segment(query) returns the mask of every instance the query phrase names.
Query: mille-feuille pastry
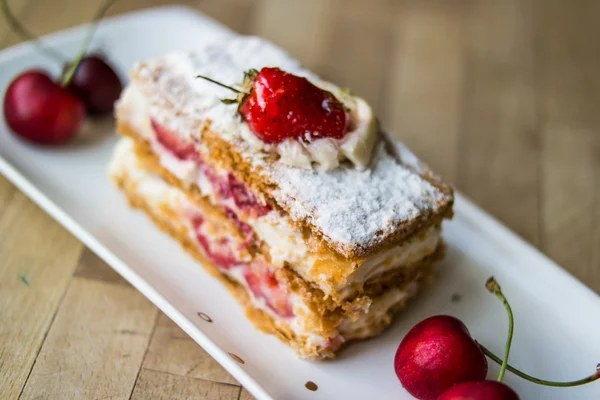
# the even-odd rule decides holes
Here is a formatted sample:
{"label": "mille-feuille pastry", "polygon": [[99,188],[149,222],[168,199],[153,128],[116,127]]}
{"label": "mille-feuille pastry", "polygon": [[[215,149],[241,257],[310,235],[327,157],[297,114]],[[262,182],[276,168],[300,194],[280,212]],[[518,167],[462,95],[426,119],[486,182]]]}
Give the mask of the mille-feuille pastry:
{"label": "mille-feuille pastry", "polygon": [[174,53],[137,65],[117,107],[118,131],[125,136],[115,154],[111,174],[133,204],[145,210],[157,223],[231,287],[256,325],[283,338],[301,355],[309,357],[330,357],[343,342],[375,335],[388,325],[394,312],[413,296],[432,273],[431,265],[442,256],[441,221],[452,214],[453,192],[398,141],[380,132],[370,107],[364,100],[311,74],[284,52],[268,42],[254,37],[232,37],[215,40],[190,53]]}

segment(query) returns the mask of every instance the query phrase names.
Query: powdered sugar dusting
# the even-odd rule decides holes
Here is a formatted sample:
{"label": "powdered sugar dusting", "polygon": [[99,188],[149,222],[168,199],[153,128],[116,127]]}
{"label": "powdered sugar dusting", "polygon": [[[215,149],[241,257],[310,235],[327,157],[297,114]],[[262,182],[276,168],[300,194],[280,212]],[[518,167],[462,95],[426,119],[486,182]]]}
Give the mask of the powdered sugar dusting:
{"label": "powdered sugar dusting", "polygon": [[358,246],[367,246],[397,229],[398,225],[414,218],[427,215],[438,208],[437,204],[447,196],[412,170],[402,164],[392,155],[387,152],[383,143],[376,148],[371,168],[364,171],[348,168],[341,168],[325,173],[287,168],[278,168],[274,175],[279,186],[275,195],[290,211],[293,219],[306,220],[320,229],[323,234],[332,241],[353,247]]}

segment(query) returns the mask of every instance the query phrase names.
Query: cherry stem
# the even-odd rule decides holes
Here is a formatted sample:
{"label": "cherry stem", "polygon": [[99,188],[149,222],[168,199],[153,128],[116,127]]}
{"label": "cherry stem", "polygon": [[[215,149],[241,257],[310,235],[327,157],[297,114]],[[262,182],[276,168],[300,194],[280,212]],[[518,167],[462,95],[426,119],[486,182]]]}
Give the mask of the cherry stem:
{"label": "cherry stem", "polygon": [[5,17],[12,30],[18,34],[23,40],[27,40],[33,42],[38,47],[41,52],[45,53],[48,57],[52,58],[62,64],[66,61],[66,57],[62,54],[53,48],[44,46],[36,35],[32,33],[19,21],[10,8],[8,4],[8,0],[2,0],[2,10]]}
{"label": "cherry stem", "polygon": [[70,65],[63,77],[62,82],[63,87],[67,86],[70,82],[74,74],[85,55],[92,38],[97,28],[99,22],[104,16],[110,7],[116,0],[107,0],[104,4],[99,10],[93,20],[92,25],[87,34],[84,40],[74,61]]}
{"label": "cherry stem", "polygon": [[[556,387],[571,387],[578,386],[598,380],[600,377],[600,364],[598,364],[595,373],[589,376],[579,380],[566,382],[558,382],[545,380],[533,377],[509,365],[505,366],[507,370],[520,377],[531,382],[541,385]],[[504,362],[497,356],[484,346],[478,342],[479,346],[485,355],[501,366]]]}
{"label": "cherry stem", "polygon": [[238,94],[245,93],[241,91],[230,86],[229,86],[217,81],[205,76],[199,75],[197,75],[197,78],[200,78],[206,80],[210,82],[218,85],[222,87],[230,90]]}
{"label": "cherry stem", "polygon": [[486,286],[487,290],[498,297],[503,303],[506,309],[508,314],[509,324],[508,335],[505,347],[504,356],[498,378],[498,382],[502,382],[508,365],[508,360],[513,337],[514,325],[514,320],[512,311],[511,307],[503,293],[500,286],[494,277],[490,277],[486,282]]}

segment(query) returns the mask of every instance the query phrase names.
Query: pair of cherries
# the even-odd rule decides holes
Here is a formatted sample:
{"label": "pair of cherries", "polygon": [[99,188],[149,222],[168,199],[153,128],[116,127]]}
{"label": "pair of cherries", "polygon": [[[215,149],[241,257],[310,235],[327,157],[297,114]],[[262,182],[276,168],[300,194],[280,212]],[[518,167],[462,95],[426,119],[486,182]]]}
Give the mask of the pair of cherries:
{"label": "pair of cherries", "polygon": [[[508,313],[509,321],[508,336],[503,360],[496,356],[472,338],[465,324],[453,317],[445,315],[433,316],[422,321],[412,328],[400,343],[395,356],[394,365],[395,371],[403,387],[419,400],[519,400],[517,392],[501,382],[507,369],[522,378],[538,384],[559,387],[573,387],[594,381],[600,378],[600,363],[597,367],[595,373],[583,379],[571,382],[553,382],[532,377],[507,364],[512,341],[514,321],[511,308],[494,278],[490,278],[486,284],[486,288],[502,301]],[[497,381],[486,380],[488,365],[486,356],[502,366]]]}
{"label": "pair of cherries", "polygon": [[58,80],[52,79],[48,73],[38,69],[26,70],[12,80],[5,93],[3,110],[6,122],[14,133],[36,144],[49,145],[61,144],[73,138],[83,123],[86,115],[100,115],[111,113],[122,89],[122,83],[116,72],[102,56],[86,54],[88,46],[98,24],[114,0],[105,0],[94,21],[74,60],[66,63],[61,55],[50,48],[43,47],[36,36],[27,30],[18,20],[9,8],[7,0],[0,0],[2,12],[12,29],[23,38],[29,40],[38,45],[40,50],[65,64],[62,77]]}
{"label": "pair of cherries", "polygon": [[515,400],[519,398],[513,390],[501,382],[486,379],[488,368],[487,359],[478,344],[472,338],[466,326],[458,319],[444,314],[426,319],[418,324],[405,336],[398,349],[395,359],[395,370],[404,388],[415,397],[422,400],[457,400],[462,399]]}
{"label": "pair of cherries", "polygon": [[83,123],[87,114],[96,116],[111,113],[122,89],[122,82],[111,66],[99,55],[89,55],[82,58],[69,79],[64,79],[60,82],[56,82],[43,70],[33,70],[25,71],[14,79],[7,88],[4,98],[4,114],[7,124],[14,133],[34,143],[46,145],[55,145],[65,143],[75,136]]}

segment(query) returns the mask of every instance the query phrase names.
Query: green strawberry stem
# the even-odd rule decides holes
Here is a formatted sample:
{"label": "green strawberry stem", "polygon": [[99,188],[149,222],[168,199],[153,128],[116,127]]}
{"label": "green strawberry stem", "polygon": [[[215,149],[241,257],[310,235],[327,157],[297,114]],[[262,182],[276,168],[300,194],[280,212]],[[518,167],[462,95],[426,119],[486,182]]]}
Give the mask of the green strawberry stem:
{"label": "green strawberry stem", "polygon": [[486,283],[486,288],[503,302],[508,314],[509,324],[508,335],[505,347],[504,356],[498,378],[498,382],[502,382],[507,368],[509,355],[512,342],[514,327],[514,320],[512,311],[511,307],[503,293],[500,286],[494,277],[490,277]]}
{"label": "green strawberry stem", "polygon": [[230,90],[238,94],[245,93],[241,91],[230,86],[229,86],[217,81],[205,76],[199,75],[198,75],[195,77],[203,79],[222,87]]}
{"label": "green strawberry stem", "polygon": [[65,87],[69,84],[74,74],[86,53],[90,42],[97,28],[99,22],[104,16],[107,11],[110,7],[116,0],[107,0],[104,4],[99,10],[95,17],[89,30],[84,40],[74,61],[70,65],[68,69],[65,73],[62,80],[62,86]]}
{"label": "green strawberry stem", "polygon": [[40,51],[44,53],[51,58],[62,64],[66,63],[66,58],[59,52],[53,48],[44,46],[36,35],[32,33],[26,28],[20,22],[13,13],[8,4],[8,0],[2,0],[1,7],[2,5],[2,11],[5,18],[13,31],[17,33],[24,40],[30,41],[38,47]]}
{"label": "green strawberry stem", "polygon": [[[600,379],[600,364],[597,365],[595,373],[589,376],[579,380],[564,382],[549,381],[533,377],[507,364],[506,367],[507,370],[524,379],[537,384],[542,385],[556,387],[571,387],[583,385]],[[485,355],[498,364],[501,365],[505,362],[480,343],[479,342],[478,344]]]}

